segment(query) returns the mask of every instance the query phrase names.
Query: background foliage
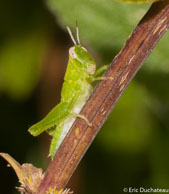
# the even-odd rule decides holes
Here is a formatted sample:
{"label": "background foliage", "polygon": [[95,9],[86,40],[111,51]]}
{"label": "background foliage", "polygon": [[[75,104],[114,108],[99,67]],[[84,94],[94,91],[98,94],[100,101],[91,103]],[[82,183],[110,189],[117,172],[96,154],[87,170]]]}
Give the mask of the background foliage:
{"label": "background foliage", "polygon": [[[0,24],[1,28],[0,35],[0,103],[1,133],[0,152],[7,152],[20,162],[31,162],[36,165],[46,167],[48,162],[46,158],[48,151],[49,142],[50,138],[46,135],[36,138],[31,137],[27,131],[28,127],[40,119],[59,101],[60,91],[67,62],[68,56],[68,49],[72,44],[66,30],[68,24],[75,33],[75,24],[78,20],[81,41],[88,49],[99,65],[110,63],[114,57],[122,47],[130,34],[150,6],[150,4],[126,4],[121,2],[109,0],[50,0],[47,2],[40,1],[2,0],[0,8]],[[169,122],[168,118],[169,114],[169,92],[168,88],[169,78],[169,69],[168,44],[169,34],[166,34],[148,59],[143,67],[127,89],[89,150],[71,181],[73,187],[76,193],[85,194],[95,193],[99,194],[116,193],[123,193],[122,189],[129,186],[136,187],[140,187],[169,188]],[[16,177],[12,171],[5,168],[5,162],[1,160],[0,170],[1,174],[0,179],[2,193],[15,193]]]}

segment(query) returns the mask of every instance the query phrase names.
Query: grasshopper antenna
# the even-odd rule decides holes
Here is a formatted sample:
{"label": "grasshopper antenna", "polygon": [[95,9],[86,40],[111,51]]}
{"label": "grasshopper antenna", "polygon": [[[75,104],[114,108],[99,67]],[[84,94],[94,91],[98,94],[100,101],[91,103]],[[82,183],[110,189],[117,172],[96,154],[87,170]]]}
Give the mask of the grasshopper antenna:
{"label": "grasshopper antenna", "polygon": [[79,30],[77,20],[76,22],[76,29],[77,41],[79,45],[81,45],[79,35]]}
{"label": "grasshopper antenna", "polygon": [[73,36],[72,32],[68,26],[67,25],[67,29],[72,41],[73,41],[74,45],[78,45],[77,44]]}

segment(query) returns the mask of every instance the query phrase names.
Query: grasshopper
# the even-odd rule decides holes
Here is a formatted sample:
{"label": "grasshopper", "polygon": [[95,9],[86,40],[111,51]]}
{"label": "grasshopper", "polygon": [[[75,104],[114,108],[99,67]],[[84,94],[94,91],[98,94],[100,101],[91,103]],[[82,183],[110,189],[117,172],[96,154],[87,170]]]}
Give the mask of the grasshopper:
{"label": "grasshopper", "polygon": [[86,102],[93,90],[92,82],[96,80],[107,79],[111,79],[113,78],[97,77],[107,69],[107,65],[103,66],[96,71],[96,64],[85,48],[81,46],[78,27],[76,29],[77,43],[69,27],[67,27],[70,36],[74,44],[74,46],[69,49],[69,57],[67,69],[65,75],[61,93],[61,99],[59,104],[54,107],[44,119],[30,127],[28,130],[33,136],[37,136],[46,130],[51,136],[53,136],[50,147],[49,155],[53,158],[58,148],[74,122],[76,117],[79,117],[85,120],[90,127],[92,125],[85,116],[79,114],[82,108]]}

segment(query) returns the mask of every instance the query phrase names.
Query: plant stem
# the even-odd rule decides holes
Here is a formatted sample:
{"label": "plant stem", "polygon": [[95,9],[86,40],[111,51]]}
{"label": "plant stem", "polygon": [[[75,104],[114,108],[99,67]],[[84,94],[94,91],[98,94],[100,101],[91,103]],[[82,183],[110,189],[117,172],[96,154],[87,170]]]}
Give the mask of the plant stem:
{"label": "plant stem", "polygon": [[98,132],[127,86],[135,75],[145,60],[152,51],[155,46],[168,29],[169,27],[169,0],[164,0],[152,4],[152,5],[146,14],[135,29],[130,37],[127,41],[124,47],[120,52],[114,59],[111,65],[107,71],[103,76],[109,77],[113,77],[113,80],[104,80],[99,83],[96,87],[93,93],[82,110],[80,114],[85,115],[92,124],[92,127],[88,126],[86,122],[82,119],[76,119],[76,120],[50,164],[40,185],[38,189],[38,194],[44,194],[51,187],[53,188],[55,185],[58,190],[64,188],[77,166]]}

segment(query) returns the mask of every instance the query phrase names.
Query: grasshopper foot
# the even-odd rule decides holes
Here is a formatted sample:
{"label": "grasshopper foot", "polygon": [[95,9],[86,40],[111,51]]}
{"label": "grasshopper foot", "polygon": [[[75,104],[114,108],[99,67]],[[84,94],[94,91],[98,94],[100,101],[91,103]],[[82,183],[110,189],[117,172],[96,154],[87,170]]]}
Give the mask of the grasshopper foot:
{"label": "grasshopper foot", "polygon": [[89,127],[93,126],[92,125],[92,123],[90,123],[88,119],[83,115],[70,112],[70,113],[72,116],[77,118],[77,117],[82,119],[86,122]]}

